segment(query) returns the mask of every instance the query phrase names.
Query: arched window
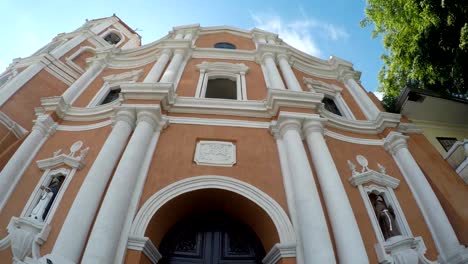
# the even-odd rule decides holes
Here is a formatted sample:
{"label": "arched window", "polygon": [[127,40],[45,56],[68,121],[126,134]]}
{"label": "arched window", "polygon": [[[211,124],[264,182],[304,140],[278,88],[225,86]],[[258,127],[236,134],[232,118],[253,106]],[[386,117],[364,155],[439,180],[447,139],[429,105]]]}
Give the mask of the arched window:
{"label": "arched window", "polygon": [[323,101],[325,109],[337,115],[342,116],[341,112],[340,111],[334,101],[334,100],[324,96]]}
{"label": "arched window", "polygon": [[112,32],[110,33],[104,37],[104,40],[109,43],[109,44],[114,45],[120,42],[121,38],[118,34]]}
{"label": "arched window", "polygon": [[230,43],[224,42],[219,42],[214,45],[214,48],[229,49],[236,49],[236,46]]}

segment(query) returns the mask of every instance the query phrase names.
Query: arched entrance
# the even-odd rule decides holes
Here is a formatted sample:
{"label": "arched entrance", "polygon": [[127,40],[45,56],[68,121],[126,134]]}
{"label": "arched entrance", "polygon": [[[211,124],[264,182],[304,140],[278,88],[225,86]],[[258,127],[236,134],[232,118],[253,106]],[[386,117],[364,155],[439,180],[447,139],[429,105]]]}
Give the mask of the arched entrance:
{"label": "arched entrance", "polygon": [[288,216],[277,202],[261,190],[245,182],[229,177],[211,175],[192,177],[176,182],[165,187],[146,200],[133,221],[129,235],[127,256],[141,256],[141,252],[149,258],[152,263],[158,263],[162,240],[175,224],[193,214],[206,215],[215,211],[222,212],[251,228],[258,237],[264,249],[267,253],[263,261],[267,263],[276,263],[279,259],[290,258],[295,259],[296,243],[295,233]]}
{"label": "arched entrance", "polygon": [[198,263],[201,264],[233,263],[240,264],[260,264],[265,255],[265,253],[259,239],[250,227],[221,212],[213,212],[206,214],[193,214],[185,218],[172,227],[162,240],[160,247],[160,252],[163,257],[158,263],[165,264]]}

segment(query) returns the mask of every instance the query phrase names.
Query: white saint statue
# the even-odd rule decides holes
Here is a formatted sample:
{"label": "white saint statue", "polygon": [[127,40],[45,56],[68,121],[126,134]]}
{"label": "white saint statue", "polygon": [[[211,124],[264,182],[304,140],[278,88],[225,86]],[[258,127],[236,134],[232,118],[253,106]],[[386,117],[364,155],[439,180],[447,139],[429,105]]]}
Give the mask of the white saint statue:
{"label": "white saint statue", "polygon": [[39,187],[42,191],[42,192],[41,196],[37,204],[32,211],[29,217],[39,221],[42,222],[44,221],[43,216],[46,209],[49,203],[53,196],[53,193],[50,188],[43,186]]}

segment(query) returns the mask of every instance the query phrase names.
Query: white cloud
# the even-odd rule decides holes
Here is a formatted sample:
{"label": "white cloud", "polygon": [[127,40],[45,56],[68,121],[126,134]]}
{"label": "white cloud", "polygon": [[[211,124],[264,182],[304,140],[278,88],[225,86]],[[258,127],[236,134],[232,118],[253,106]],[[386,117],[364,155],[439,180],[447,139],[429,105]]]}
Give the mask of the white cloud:
{"label": "white cloud", "polygon": [[382,101],[384,94],[381,92],[373,92],[376,97],[381,101]]}
{"label": "white cloud", "polygon": [[287,21],[277,15],[265,14],[255,14],[251,13],[251,16],[254,21],[255,27],[278,34],[286,43],[302,51],[314,56],[320,57],[322,53],[317,42],[319,37],[324,36],[334,41],[348,37],[350,35],[342,28],[332,24],[305,17],[299,20]]}

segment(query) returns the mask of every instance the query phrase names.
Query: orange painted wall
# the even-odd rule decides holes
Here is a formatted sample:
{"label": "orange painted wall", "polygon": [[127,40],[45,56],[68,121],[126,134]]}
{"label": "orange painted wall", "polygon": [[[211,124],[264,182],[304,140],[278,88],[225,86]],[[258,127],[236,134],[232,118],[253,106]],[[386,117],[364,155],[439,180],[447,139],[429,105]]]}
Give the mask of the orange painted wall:
{"label": "orange painted wall", "polygon": [[252,39],[243,37],[228,33],[215,33],[211,34],[200,35],[196,40],[195,46],[199,48],[213,48],[216,43],[223,42],[227,42],[235,45],[238,50],[255,50],[256,48],[254,43]]}
{"label": "orange painted wall", "polygon": [[[267,129],[260,129],[225,127],[172,124],[168,128],[164,130],[160,137],[147,178],[140,202],[140,206],[152,195],[167,185],[189,177],[205,175],[216,175],[232,177],[257,187],[278,202],[287,213],[286,201],[278,155],[275,141]],[[235,142],[237,150],[237,163],[232,167],[220,167],[196,165],[193,161],[196,144],[198,139],[207,140],[218,140]]]}
{"label": "orange painted wall", "polygon": [[12,119],[26,129],[30,130],[33,124],[32,122],[35,118],[34,108],[41,105],[40,100],[42,97],[59,96],[67,89],[67,85],[50,74],[46,70],[42,70],[31,79],[8,100],[5,104],[0,107],[0,111],[4,112]]}
{"label": "orange painted wall", "polygon": [[82,170],[77,171],[70,183],[53,217],[51,224],[51,230],[47,240],[41,248],[41,253],[44,254],[50,252],[60,229],[71,205],[87,173],[111,129],[110,125],[102,128],[86,131],[75,132],[57,131],[51,138],[47,140],[23,175],[21,179],[18,183],[15,190],[4,207],[0,216],[0,238],[6,235],[6,227],[12,216],[20,216],[21,212],[26,204],[32,192],[43,174],[43,172],[37,166],[35,161],[51,157],[55,150],[62,149],[64,153],[69,153],[69,149],[72,144],[78,140],[84,141],[84,147],[90,146],[89,153],[85,159],[86,165]]}
{"label": "orange painted wall", "polygon": [[394,191],[412,231],[413,235],[422,237],[427,248],[426,256],[430,259],[435,260],[437,256],[437,252],[429,230],[408,186],[393,159],[381,146],[368,146],[344,142],[328,137],[325,138],[340,175],[342,178],[343,185],[350,201],[355,216],[371,263],[377,263],[377,257],[375,253],[374,246],[377,241],[375,234],[363,201],[359,191],[357,187],[353,187],[347,180],[351,177],[351,173],[347,165],[347,160],[352,160],[356,165],[355,157],[359,154],[363,155],[369,160],[369,168],[378,171],[377,163],[382,164],[387,170],[387,174],[400,180],[400,185]]}
{"label": "orange painted wall", "polygon": [[261,68],[261,66],[256,63],[251,61],[231,60],[205,59],[190,59],[187,64],[185,68],[177,88],[177,95],[183,96],[194,97],[195,95],[200,73],[196,66],[204,61],[211,62],[219,62],[238,63],[242,63],[249,67],[249,70],[245,77],[246,79],[246,84],[247,96],[249,100],[261,100],[265,99],[267,92],[266,85]]}

